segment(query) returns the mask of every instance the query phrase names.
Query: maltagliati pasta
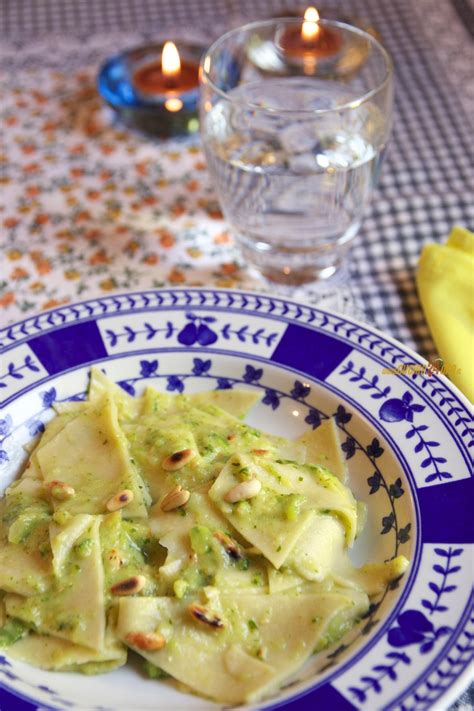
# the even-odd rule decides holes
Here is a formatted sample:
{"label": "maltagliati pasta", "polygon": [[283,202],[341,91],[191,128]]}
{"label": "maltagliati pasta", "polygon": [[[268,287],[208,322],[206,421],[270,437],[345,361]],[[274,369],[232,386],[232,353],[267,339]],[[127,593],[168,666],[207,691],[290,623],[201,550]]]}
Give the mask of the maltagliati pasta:
{"label": "maltagliati pasta", "polygon": [[367,612],[371,598],[406,571],[408,562],[402,555],[387,562],[354,568],[347,554],[363,525],[365,511],[350,491],[335,424],[330,419],[293,442],[250,427],[242,419],[258,398],[254,390],[232,390],[183,395],[164,394],[149,387],[140,399],[132,397],[93,368],[88,401],[62,403],[32,452],[22,476],[9,487],[0,503],[0,643],[11,656],[45,669],[91,673],[105,672],[125,664],[130,649],[143,657],[150,676],[171,676],[196,693],[227,704],[252,701],[272,692],[311,655],[337,640]]}

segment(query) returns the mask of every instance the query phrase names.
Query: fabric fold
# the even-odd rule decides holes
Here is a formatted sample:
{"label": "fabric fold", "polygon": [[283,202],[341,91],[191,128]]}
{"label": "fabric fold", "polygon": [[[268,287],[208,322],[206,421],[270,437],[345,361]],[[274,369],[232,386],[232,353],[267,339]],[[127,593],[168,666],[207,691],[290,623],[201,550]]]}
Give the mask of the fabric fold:
{"label": "fabric fold", "polygon": [[464,228],[458,226],[453,228],[445,245],[429,244],[423,248],[419,262],[416,280],[421,303],[434,340],[444,365],[444,371],[467,397],[474,403],[474,233]]}

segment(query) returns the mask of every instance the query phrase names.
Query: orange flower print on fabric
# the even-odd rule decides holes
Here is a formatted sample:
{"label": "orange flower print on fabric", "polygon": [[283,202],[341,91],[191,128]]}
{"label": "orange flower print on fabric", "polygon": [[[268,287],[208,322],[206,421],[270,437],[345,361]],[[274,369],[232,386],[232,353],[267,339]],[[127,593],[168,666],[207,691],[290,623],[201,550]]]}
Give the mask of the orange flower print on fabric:
{"label": "orange flower print on fabric", "polygon": [[178,204],[173,205],[170,210],[172,216],[176,218],[176,217],[180,217],[186,213],[186,209],[184,205],[180,203],[176,203]]}
{"label": "orange flower print on fabric", "polygon": [[17,267],[11,272],[10,277],[11,279],[16,280],[21,280],[29,277],[29,272],[25,269],[21,267]]}
{"label": "orange flower print on fabric", "polygon": [[217,207],[210,207],[207,209],[207,213],[212,219],[217,220],[221,220],[223,217],[222,211]]}
{"label": "orange flower print on fabric", "polygon": [[138,241],[133,239],[128,241],[124,248],[124,252],[134,255],[139,249],[140,245]]}
{"label": "orange flower print on fabric", "polygon": [[143,257],[143,262],[148,265],[153,266],[159,263],[159,256],[155,254],[148,254]]}
{"label": "orange flower print on fabric", "polygon": [[91,215],[89,211],[85,210],[80,210],[74,217],[74,222],[78,223],[83,222],[90,220],[91,220]]}
{"label": "orange flower print on fabric", "polygon": [[232,239],[228,232],[221,232],[214,237],[214,243],[218,245],[223,245],[231,243]]}
{"label": "orange flower print on fabric", "polygon": [[234,262],[230,263],[225,263],[221,265],[221,270],[223,274],[227,275],[231,275],[235,274],[238,270],[238,265]]}
{"label": "orange flower print on fabric", "polygon": [[135,165],[135,169],[138,175],[142,176],[146,176],[148,173],[148,165],[147,161],[142,163],[138,163]]}
{"label": "orange flower print on fabric", "polygon": [[52,269],[52,266],[50,260],[44,257],[43,253],[39,251],[32,251],[29,255],[34,265],[36,270],[39,275],[44,275],[50,273]]}
{"label": "orange flower print on fabric", "polygon": [[164,228],[162,228],[157,231],[158,232],[160,245],[166,249],[173,247],[176,241],[175,238],[170,231]]}
{"label": "orange flower print on fabric", "polygon": [[104,249],[100,249],[102,250],[98,250],[91,255],[89,259],[89,264],[93,265],[106,264],[110,261]]}
{"label": "orange flower print on fabric", "polygon": [[34,218],[34,224],[38,226],[40,225],[44,225],[49,222],[50,218],[48,214],[44,213],[38,213]]}
{"label": "orange flower print on fabric", "polygon": [[86,151],[86,147],[84,143],[77,143],[69,149],[69,152],[73,154],[71,155],[78,156],[83,155]]}
{"label": "orange flower print on fabric", "polygon": [[35,197],[39,195],[41,191],[41,188],[37,185],[30,185],[26,187],[25,192],[26,195],[31,198]]}
{"label": "orange flower print on fabric", "polygon": [[45,288],[44,282],[36,281],[32,283],[31,283],[29,288],[32,292],[37,293],[42,292]]}
{"label": "orange flower print on fabric", "polygon": [[152,195],[148,195],[144,197],[142,201],[143,205],[150,206],[154,205],[158,203],[158,199],[156,196]]}
{"label": "orange flower print on fabric", "polygon": [[116,149],[115,146],[107,143],[100,146],[100,150],[103,155],[110,155],[114,153]]}
{"label": "orange flower print on fabric", "polygon": [[100,230],[98,229],[93,228],[91,229],[87,229],[83,234],[83,235],[86,239],[91,241],[98,240],[102,234]]}
{"label": "orange flower print on fabric", "polygon": [[13,292],[9,291],[0,296],[0,307],[6,308],[7,307],[12,304],[15,300],[15,296]]}
{"label": "orange flower print on fabric", "polygon": [[179,269],[177,268],[173,268],[168,274],[168,280],[173,284],[180,284],[185,282],[186,280],[184,273]]}
{"label": "orange flower print on fabric", "polygon": [[34,173],[39,172],[41,167],[39,163],[35,162],[33,162],[27,164],[23,166],[23,172],[28,173]]}
{"label": "orange flower print on fabric", "polygon": [[36,152],[36,147],[35,145],[30,143],[31,144],[24,144],[21,148],[23,154],[28,155],[32,154]]}
{"label": "orange flower print on fabric", "polygon": [[3,226],[8,229],[14,228],[15,227],[19,224],[19,220],[17,218],[13,217],[7,217],[3,222]]}

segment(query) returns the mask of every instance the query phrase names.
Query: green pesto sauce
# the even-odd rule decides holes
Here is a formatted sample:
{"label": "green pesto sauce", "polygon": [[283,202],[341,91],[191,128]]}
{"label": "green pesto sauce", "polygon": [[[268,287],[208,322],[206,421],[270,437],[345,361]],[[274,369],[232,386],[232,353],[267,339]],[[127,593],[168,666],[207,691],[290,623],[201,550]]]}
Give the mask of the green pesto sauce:
{"label": "green pesto sauce", "polygon": [[23,622],[17,619],[10,618],[0,629],[0,648],[4,648],[9,646],[17,641],[27,634],[28,630],[28,626]]}

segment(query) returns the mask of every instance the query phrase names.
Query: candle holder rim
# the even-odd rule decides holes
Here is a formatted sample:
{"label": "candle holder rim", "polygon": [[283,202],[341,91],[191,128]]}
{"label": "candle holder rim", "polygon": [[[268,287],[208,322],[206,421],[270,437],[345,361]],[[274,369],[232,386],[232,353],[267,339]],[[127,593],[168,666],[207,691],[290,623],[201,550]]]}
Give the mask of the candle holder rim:
{"label": "candle holder rim", "polygon": [[[265,108],[249,101],[244,102],[246,106],[271,114],[305,114],[313,116],[317,116],[354,109],[364,104],[381,91],[385,89],[393,75],[393,61],[389,53],[379,40],[365,30],[341,21],[320,18],[316,24],[335,28],[351,32],[368,41],[380,51],[385,60],[386,70],[383,78],[375,87],[359,97],[334,108],[310,109],[297,109]],[[200,83],[207,82],[215,93],[225,100],[238,103],[235,99],[229,97],[229,93],[219,88],[212,80],[209,75],[209,70],[205,69],[206,60],[216,48],[234,34],[241,32],[283,23],[290,25],[302,24],[303,18],[298,18],[292,17],[280,17],[267,20],[257,20],[229,30],[214,41],[203,54],[200,61]]]}
{"label": "candle holder rim", "polygon": [[[107,57],[99,67],[98,76],[112,63],[120,61],[136,61],[144,57],[149,53],[161,51],[167,39],[159,39],[141,44],[128,47],[118,52]],[[174,37],[170,40],[175,43],[179,51],[183,47],[196,52],[195,63],[199,67],[202,59],[207,52],[206,45],[196,41],[191,41],[184,38]],[[180,57],[186,61],[186,58]]]}

